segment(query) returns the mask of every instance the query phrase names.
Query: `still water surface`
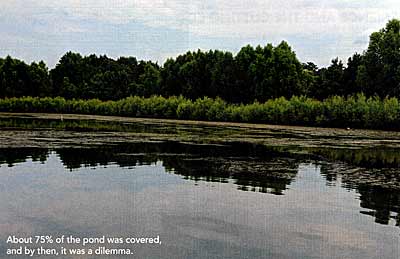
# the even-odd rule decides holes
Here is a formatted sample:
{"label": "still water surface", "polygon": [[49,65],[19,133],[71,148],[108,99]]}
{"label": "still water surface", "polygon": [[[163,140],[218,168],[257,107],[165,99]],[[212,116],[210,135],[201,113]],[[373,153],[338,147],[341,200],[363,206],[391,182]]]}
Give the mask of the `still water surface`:
{"label": "still water surface", "polygon": [[[165,151],[165,147],[156,143],[149,148],[124,149],[112,147],[108,150],[92,148],[84,149],[1,149],[0,154],[0,249],[4,252],[7,246],[4,241],[9,235],[29,236],[39,234],[50,235],[103,236],[160,236],[162,245],[143,245],[134,247],[135,258],[400,258],[400,239],[399,192],[392,190],[381,190],[377,187],[355,186],[344,183],[340,176],[334,177],[328,173],[324,163],[281,157],[259,157],[238,152],[236,149],[196,146],[197,151],[177,154]],[[162,153],[153,152],[159,146]],[[151,153],[138,153],[140,149]]]}

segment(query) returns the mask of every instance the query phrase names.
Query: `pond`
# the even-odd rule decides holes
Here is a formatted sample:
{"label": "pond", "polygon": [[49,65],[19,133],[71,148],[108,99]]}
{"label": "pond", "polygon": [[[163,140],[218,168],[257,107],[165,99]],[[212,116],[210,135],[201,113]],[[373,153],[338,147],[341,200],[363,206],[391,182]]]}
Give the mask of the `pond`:
{"label": "pond", "polygon": [[[0,138],[7,138],[9,145],[3,143],[0,153],[0,248],[2,257],[6,259],[4,252],[10,245],[4,242],[10,234],[25,237],[37,235],[92,237],[160,237],[161,244],[138,244],[130,246],[136,258],[400,258],[400,192],[398,176],[398,157],[395,147],[375,149],[346,149],[297,146],[291,150],[292,145],[271,145],[220,137],[207,142],[176,138],[178,134],[186,136],[191,127],[184,130],[175,125],[171,131],[163,131],[176,137],[160,136],[160,130],[152,130],[153,137],[139,135],[114,137],[120,133],[114,128],[93,133],[93,129],[54,129],[47,126],[17,129],[14,124],[13,129],[3,126]],[[83,141],[71,141],[77,133],[81,135],[90,132],[91,139]],[[123,132],[147,133],[147,127],[136,126]],[[241,129],[225,127],[226,135],[235,134]],[[126,258],[122,256],[102,256],[106,258]],[[210,126],[209,131],[221,132]],[[76,258],[71,255],[58,258]],[[283,135],[289,132],[275,132]]]}

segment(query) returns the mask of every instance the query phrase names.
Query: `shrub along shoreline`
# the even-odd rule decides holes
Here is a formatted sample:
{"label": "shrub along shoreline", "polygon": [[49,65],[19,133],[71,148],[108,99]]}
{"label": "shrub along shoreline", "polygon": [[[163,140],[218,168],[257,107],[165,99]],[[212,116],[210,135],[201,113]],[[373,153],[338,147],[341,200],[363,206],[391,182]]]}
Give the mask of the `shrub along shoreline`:
{"label": "shrub along shoreline", "polygon": [[36,97],[6,98],[0,100],[0,112],[59,113],[105,115],[135,117],[160,118],[194,120],[257,123],[304,126],[375,129],[394,130],[400,129],[400,104],[398,99],[394,97],[390,98],[366,97],[362,94],[347,97],[333,96],[322,101],[302,96],[294,96],[289,99],[283,97],[269,100],[264,103],[255,102],[251,104],[230,104],[219,98],[213,99],[206,97],[192,101],[183,97],[171,97],[153,96],[149,98],[134,96],[115,101],[102,101],[97,99],[83,100],[68,100],[61,97],[46,97],[42,98]]}

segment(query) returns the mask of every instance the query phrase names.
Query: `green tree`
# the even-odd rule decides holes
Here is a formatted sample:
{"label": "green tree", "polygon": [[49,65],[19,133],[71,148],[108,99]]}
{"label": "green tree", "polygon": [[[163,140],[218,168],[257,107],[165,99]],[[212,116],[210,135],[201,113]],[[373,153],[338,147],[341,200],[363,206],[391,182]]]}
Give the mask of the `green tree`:
{"label": "green tree", "polygon": [[160,73],[159,68],[150,63],[146,63],[143,74],[142,73],[139,77],[138,83],[136,85],[136,91],[137,95],[145,97],[150,97],[151,95],[155,95],[160,94],[160,85],[161,77]]}
{"label": "green tree", "polygon": [[369,95],[377,94],[381,96],[400,96],[400,20],[393,19],[387,23],[386,27],[377,32],[371,34],[368,48],[364,56],[364,61],[359,69],[358,82],[364,91]]}
{"label": "green tree", "polygon": [[336,95],[340,96],[345,94],[344,71],[344,66],[342,62],[337,58],[332,60],[331,65],[327,68],[323,68],[319,70],[319,77],[317,83],[314,88],[312,92],[314,97],[321,99],[331,96]]}

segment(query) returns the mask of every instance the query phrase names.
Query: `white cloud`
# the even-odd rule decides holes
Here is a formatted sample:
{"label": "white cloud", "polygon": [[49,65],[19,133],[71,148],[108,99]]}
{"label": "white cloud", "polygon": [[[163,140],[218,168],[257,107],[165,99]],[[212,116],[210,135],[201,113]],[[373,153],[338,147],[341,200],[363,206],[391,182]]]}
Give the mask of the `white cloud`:
{"label": "white cloud", "polygon": [[125,23],[132,20],[138,21],[151,26],[164,26],[177,29],[188,30],[192,33],[210,36],[233,36],[258,37],[262,35],[280,34],[285,35],[293,34],[338,33],[350,33],[356,31],[360,33],[364,31],[374,29],[392,17],[400,16],[400,3],[393,0],[385,0],[378,2],[369,0],[361,1],[327,0],[282,0],[278,1],[272,0],[249,0],[245,1],[233,0],[103,0],[64,0],[60,1],[48,0],[18,0],[7,2],[4,9],[13,8],[25,15],[30,12],[34,15],[39,16],[44,14],[45,10],[61,10],[75,16],[102,20],[114,23]]}
{"label": "white cloud", "polygon": [[[295,49],[302,53],[316,53],[304,55],[305,59],[313,59],[325,64],[333,57],[338,56],[344,59],[356,51],[361,52],[366,46],[369,34],[383,27],[388,20],[400,16],[400,2],[396,0],[360,0],[356,1],[342,0],[223,0],[65,0],[8,0],[1,3],[0,17],[11,17],[28,22],[46,21],[44,25],[37,24],[32,27],[35,32],[53,34],[68,32],[84,32],[86,28],[78,22],[84,19],[119,25],[134,22],[153,27],[175,29],[189,33],[198,37],[210,37],[244,39],[254,39],[271,41],[296,37],[302,37],[303,41],[317,39],[321,42],[326,38],[327,45],[325,50],[322,44],[319,49]],[[313,46],[311,42],[307,44],[302,44],[301,48]]]}

